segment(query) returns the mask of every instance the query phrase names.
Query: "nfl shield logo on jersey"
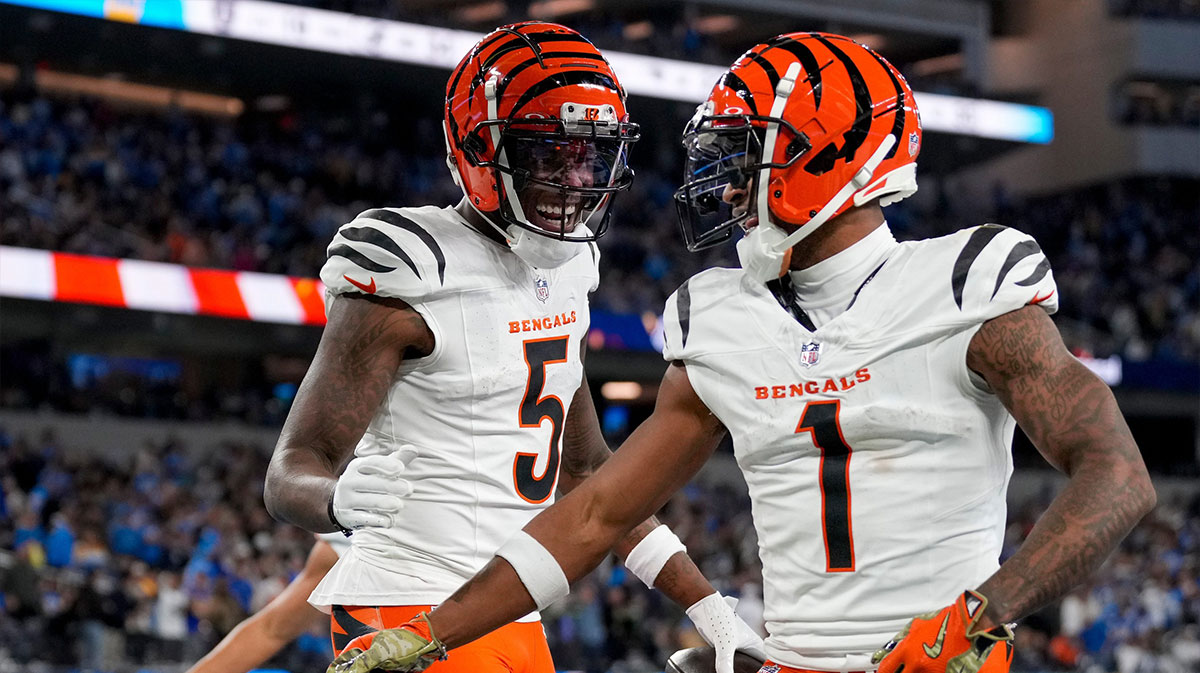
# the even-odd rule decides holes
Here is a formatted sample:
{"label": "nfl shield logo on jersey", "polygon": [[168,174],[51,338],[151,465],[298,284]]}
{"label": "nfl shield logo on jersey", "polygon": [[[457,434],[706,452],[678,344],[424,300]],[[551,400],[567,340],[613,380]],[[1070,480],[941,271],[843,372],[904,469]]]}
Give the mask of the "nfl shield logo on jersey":
{"label": "nfl shield logo on jersey", "polygon": [[821,344],[815,341],[811,341],[802,345],[800,351],[800,356],[799,360],[801,365],[807,368],[817,364],[820,356]]}
{"label": "nfl shield logo on jersey", "polygon": [[543,276],[539,274],[535,279],[535,294],[537,299],[543,303],[547,301],[549,297],[549,289],[548,280]]}

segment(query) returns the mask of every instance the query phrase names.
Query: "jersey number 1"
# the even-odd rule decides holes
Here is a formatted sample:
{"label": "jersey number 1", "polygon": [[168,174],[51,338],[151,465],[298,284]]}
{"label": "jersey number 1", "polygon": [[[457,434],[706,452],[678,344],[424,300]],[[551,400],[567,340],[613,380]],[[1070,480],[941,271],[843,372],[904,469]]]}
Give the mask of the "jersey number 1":
{"label": "jersey number 1", "polygon": [[822,525],[827,557],[827,572],[854,572],[855,561],[850,511],[851,507],[848,467],[852,451],[843,437],[839,422],[840,400],[810,401],[805,407],[795,433],[811,432],[814,444],[821,450],[820,481],[822,508]]}
{"label": "jersey number 1", "polygon": [[533,503],[543,503],[554,491],[560,459],[560,446],[565,410],[561,400],[552,394],[541,398],[545,383],[545,368],[547,364],[567,362],[568,336],[523,341],[524,355],[529,375],[526,388],[519,411],[519,425],[523,428],[537,428],[547,419],[551,421],[552,431],[546,468],[539,477],[533,472],[539,454],[533,453],[517,453],[513,466],[514,482],[518,494],[524,499]]}

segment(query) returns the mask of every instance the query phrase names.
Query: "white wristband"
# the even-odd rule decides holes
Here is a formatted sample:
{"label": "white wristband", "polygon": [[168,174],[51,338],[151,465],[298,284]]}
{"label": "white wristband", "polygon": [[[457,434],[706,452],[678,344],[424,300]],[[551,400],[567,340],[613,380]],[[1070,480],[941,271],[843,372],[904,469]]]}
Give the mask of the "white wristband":
{"label": "white wristband", "polygon": [[557,561],[544,546],[526,532],[518,531],[494,553],[498,557],[503,558],[511,564],[540,611],[569,594],[569,584],[566,577]]}
{"label": "white wristband", "polygon": [[680,552],[686,552],[686,547],[666,525],[660,525],[654,529],[639,542],[630,552],[625,560],[625,566],[649,588],[653,588],[656,578],[670,558]]}

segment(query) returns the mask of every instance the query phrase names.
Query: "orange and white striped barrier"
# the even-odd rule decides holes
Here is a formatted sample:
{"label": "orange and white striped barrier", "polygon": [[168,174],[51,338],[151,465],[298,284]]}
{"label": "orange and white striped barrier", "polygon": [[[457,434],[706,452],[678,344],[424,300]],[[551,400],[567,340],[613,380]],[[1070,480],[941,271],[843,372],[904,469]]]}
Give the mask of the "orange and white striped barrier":
{"label": "orange and white striped barrier", "polygon": [[323,298],[325,288],[318,279],[292,277],[283,275],[196,268],[173,264],[62,253],[35,249],[0,246],[0,296],[105,305],[141,310],[224,317],[276,323],[321,325],[325,323]]}

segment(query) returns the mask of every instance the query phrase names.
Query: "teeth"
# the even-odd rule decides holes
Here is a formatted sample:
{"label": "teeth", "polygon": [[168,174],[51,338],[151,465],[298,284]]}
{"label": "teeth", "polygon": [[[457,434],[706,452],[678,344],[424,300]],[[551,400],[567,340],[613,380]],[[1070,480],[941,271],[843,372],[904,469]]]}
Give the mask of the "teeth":
{"label": "teeth", "polygon": [[[547,205],[537,207],[538,213],[544,217],[556,219],[563,217],[563,210],[561,206]],[[566,216],[572,216],[576,211],[576,207],[572,205],[567,207],[566,212]]]}

